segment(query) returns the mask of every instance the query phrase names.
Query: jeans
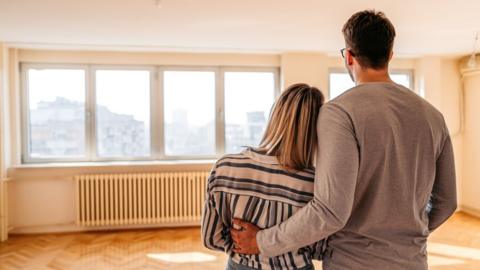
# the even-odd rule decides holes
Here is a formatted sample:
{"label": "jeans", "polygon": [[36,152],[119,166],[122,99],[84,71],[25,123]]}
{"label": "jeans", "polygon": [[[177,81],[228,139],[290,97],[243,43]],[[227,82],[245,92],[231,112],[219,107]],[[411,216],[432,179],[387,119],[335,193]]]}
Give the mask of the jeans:
{"label": "jeans", "polygon": [[[226,268],[226,270],[257,270],[254,268],[238,264],[234,262],[233,261],[230,257],[229,259]],[[313,264],[300,268],[296,269],[298,270],[315,270],[315,269]]]}

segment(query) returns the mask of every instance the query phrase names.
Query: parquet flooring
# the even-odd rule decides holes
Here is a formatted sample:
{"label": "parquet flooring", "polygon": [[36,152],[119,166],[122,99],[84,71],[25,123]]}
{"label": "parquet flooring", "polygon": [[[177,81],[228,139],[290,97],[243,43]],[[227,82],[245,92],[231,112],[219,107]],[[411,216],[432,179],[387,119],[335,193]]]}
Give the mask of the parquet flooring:
{"label": "parquet flooring", "polygon": [[[8,241],[0,244],[0,270],[22,269],[37,270],[53,269],[58,270],[77,270],[81,269],[96,270],[122,270],[151,269],[162,270],[167,269],[190,270],[223,269],[227,258],[224,254],[207,250],[200,243],[199,227],[193,228],[98,232],[70,234],[22,235],[12,235]],[[433,234],[429,242],[430,269],[439,270],[480,270],[480,220],[464,214],[459,213]],[[322,269],[316,262],[317,269]]]}

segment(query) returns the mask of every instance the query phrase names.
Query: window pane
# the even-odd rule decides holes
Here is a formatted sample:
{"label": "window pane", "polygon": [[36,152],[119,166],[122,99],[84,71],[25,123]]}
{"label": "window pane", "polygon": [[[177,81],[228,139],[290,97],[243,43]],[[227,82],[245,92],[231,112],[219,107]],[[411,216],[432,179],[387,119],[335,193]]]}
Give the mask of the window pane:
{"label": "window pane", "polygon": [[273,72],[225,72],[224,80],[225,82],[225,125],[226,153],[236,153],[242,151],[244,146],[257,146],[262,138],[273,101],[275,93],[275,78]]}
{"label": "window pane", "polygon": [[150,71],[146,70],[96,70],[96,103],[97,150],[99,157],[145,157],[150,155]]}
{"label": "window pane", "polygon": [[30,157],[37,158],[62,158],[83,157],[85,154],[85,71],[81,69],[36,69],[32,68],[27,70],[28,94],[29,132],[28,136],[29,152]]}
{"label": "window pane", "polygon": [[165,144],[165,154],[171,156],[190,156],[194,155],[201,156],[215,155],[215,72],[209,71],[164,71],[164,110],[165,124],[164,128]]}
{"label": "window pane", "polygon": [[407,88],[411,89],[410,76],[411,75],[405,74],[390,74],[391,79],[398,84],[405,86]]}
{"label": "window pane", "polygon": [[[335,72],[330,74],[330,101],[343,93],[347,90],[355,86],[355,83],[351,79],[347,72]],[[391,73],[390,76],[393,81],[410,89],[411,89],[411,77],[409,74],[397,73]]]}
{"label": "window pane", "polygon": [[334,99],[335,98],[340,95],[347,90],[355,86],[355,84],[350,77],[348,73],[344,72],[341,72],[337,73],[330,73],[330,100]]}

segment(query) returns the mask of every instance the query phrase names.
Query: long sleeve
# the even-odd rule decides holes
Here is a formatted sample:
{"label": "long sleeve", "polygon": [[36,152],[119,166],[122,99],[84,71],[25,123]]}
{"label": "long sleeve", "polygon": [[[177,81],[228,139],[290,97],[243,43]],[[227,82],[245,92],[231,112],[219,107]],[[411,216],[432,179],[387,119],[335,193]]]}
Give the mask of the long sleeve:
{"label": "long sleeve", "polygon": [[446,221],[454,212],[457,206],[456,187],[456,180],[454,160],[453,148],[450,136],[448,136],[444,144],[443,149],[436,163],[436,173],[435,180],[432,191],[431,202],[431,210],[429,214],[429,230],[433,231]]}
{"label": "long sleeve", "polygon": [[207,248],[212,250],[225,251],[232,247],[231,246],[230,234],[228,228],[224,224],[216,208],[216,204],[214,194],[212,194],[210,187],[213,181],[215,181],[215,168],[211,173],[208,181],[207,188],[207,192],[203,210],[202,215],[201,236],[203,245]]}
{"label": "long sleeve", "polygon": [[319,147],[317,158],[314,194],[314,198],[304,207],[283,223],[257,233],[257,241],[262,255],[272,257],[308,245],[325,238],[343,228],[349,219],[352,210],[359,166],[359,152],[353,124],[348,114],[336,104],[328,103],[322,107],[317,124],[317,128]]}
{"label": "long sleeve", "polygon": [[312,249],[312,259],[315,260],[323,260],[323,257],[327,247],[327,239],[323,239],[311,245]]}

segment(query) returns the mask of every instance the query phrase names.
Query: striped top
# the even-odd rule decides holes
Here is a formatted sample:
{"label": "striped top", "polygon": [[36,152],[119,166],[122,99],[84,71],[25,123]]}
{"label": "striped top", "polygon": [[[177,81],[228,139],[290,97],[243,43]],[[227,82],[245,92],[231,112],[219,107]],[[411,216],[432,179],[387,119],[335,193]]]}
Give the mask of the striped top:
{"label": "striped top", "polygon": [[243,255],[232,252],[233,244],[230,234],[230,230],[233,218],[239,218],[252,223],[263,229],[272,227],[286,220],[312,199],[313,195],[314,170],[308,170],[293,172],[288,172],[279,165],[276,157],[261,154],[252,149],[248,149],[241,153],[233,155],[227,155],[217,161],[208,180],[207,195],[204,207],[202,222],[202,242],[209,249],[227,252],[231,258],[236,263],[258,269],[298,269],[312,264],[311,259],[320,259],[324,245],[323,241],[274,257],[265,257],[261,255]]}

